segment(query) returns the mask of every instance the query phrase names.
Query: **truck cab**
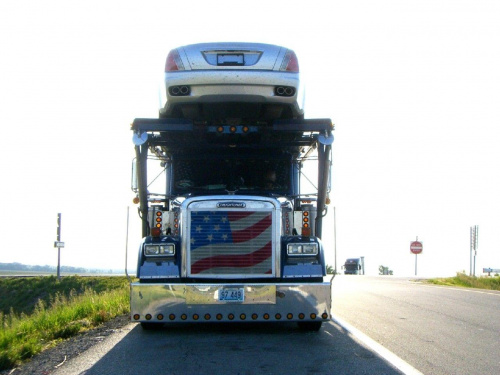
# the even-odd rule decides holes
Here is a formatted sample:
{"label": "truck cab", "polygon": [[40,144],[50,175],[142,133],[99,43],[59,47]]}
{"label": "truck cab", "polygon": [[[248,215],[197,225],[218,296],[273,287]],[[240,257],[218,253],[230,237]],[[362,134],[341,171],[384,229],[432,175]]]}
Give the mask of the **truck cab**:
{"label": "truck cab", "polygon": [[362,263],[360,258],[348,258],[343,266],[344,270],[344,274],[348,274],[357,275],[362,273]]}
{"label": "truck cab", "polygon": [[186,119],[135,119],[132,125],[136,154],[133,176],[133,186],[141,219],[143,239],[139,247],[137,274],[138,281],[131,284],[131,318],[147,329],[166,322],[295,321],[305,329],[318,330],[323,321],[330,319],[331,297],[331,280],[326,276],[325,247],[321,240],[323,217],[327,214],[329,201],[331,152],[333,126],[330,119],[298,120],[277,120],[271,123],[217,123],[197,122]]}

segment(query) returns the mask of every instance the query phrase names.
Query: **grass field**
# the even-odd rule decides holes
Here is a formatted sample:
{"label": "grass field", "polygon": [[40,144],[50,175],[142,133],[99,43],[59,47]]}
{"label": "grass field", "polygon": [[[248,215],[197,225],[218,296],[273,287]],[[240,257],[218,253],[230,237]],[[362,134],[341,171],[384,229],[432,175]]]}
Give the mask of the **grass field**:
{"label": "grass field", "polygon": [[493,290],[500,290],[500,276],[490,277],[474,277],[468,276],[462,273],[457,273],[456,277],[445,278],[441,278],[429,279],[428,282],[438,285],[442,285],[463,287],[484,289]]}
{"label": "grass field", "polygon": [[119,315],[129,313],[129,291],[128,282],[125,277],[89,277],[73,276],[63,277],[59,282],[55,276],[42,277],[4,277],[0,279],[0,370],[12,368],[21,362],[64,339],[96,326]]}

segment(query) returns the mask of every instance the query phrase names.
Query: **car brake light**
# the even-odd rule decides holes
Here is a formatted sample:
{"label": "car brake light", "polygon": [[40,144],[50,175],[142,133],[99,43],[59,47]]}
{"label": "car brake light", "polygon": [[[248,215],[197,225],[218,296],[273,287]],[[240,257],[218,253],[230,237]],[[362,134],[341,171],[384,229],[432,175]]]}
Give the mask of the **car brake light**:
{"label": "car brake light", "polygon": [[178,52],[177,49],[175,49],[170,51],[167,57],[165,67],[165,72],[174,71],[184,70],[184,67]]}
{"label": "car brake light", "polygon": [[299,71],[299,67],[298,60],[296,55],[294,51],[288,50],[284,58],[283,62],[280,68],[281,71],[294,72],[298,73]]}

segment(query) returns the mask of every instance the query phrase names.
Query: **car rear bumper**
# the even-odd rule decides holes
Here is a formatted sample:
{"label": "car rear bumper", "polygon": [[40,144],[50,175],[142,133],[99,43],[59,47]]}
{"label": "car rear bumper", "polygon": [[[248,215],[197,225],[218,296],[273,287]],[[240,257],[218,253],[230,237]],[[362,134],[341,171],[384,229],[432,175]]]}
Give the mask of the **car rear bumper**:
{"label": "car rear bumper", "polygon": [[[166,74],[164,85],[161,91],[160,104],[160,113],[169,114],[176,105],[186,105],[200,103],[221,103],[230,102],[253,103],[281,104],[293,108],[297,115],[303,114],[304,104],[304,90],[300,83],[299,75],[291,73],[256,71],[238,71],[210,71],[208,75],[206,71],[197,72],[189,71]],[[175,86],[179,87],[184,86],[189,88],[189,94],[172,96],[169,89]],[[293,88],[295,94],[288,96],[281,96],[276,94],[277,87],[288,87]]]}
{"label": "car rear bumper", "polygon": [[[158,323],[175,322],[218,321],[222,322],[237,321],[318,321],[330,319],[331,299],[331,281],[326,282],[302,284],[297,283],[277,284],[270,283],[262,284],[173,284],[162,283],[154,284],[131,283],[131,320],[137,322],[147,322]],[[218,295],[220,288],[244,288],[244,300],[240,302],[219,302]]]}
{"label": "car rear bumper", "polygon": [[273,71],[264,71],[223,70],[219,71],[184,71],[165,74],[165,86],[167,87],[178,85],[206,86],[229,85],[252,86],[250,85],[273,86],[281,85],[284,86],[290,86],[298,88],[300,81],[298,73],[289,73]]}

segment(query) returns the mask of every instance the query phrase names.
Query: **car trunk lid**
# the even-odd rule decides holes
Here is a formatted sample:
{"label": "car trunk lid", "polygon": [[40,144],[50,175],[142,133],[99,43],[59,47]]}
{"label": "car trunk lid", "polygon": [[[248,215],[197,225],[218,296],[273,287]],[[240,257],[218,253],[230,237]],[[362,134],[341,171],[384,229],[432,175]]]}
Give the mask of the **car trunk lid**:
{"label": "car trunk lid", "polygon": [[223,69],[252,70],[279,70],[282,59],[287,50],[276,45],[248,43],[204,43],[200,44],[191,45],[179,48],[180,53],[187,69],[196,70],[216,70]]}

